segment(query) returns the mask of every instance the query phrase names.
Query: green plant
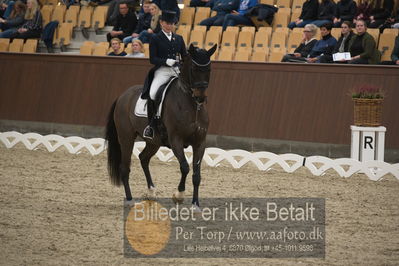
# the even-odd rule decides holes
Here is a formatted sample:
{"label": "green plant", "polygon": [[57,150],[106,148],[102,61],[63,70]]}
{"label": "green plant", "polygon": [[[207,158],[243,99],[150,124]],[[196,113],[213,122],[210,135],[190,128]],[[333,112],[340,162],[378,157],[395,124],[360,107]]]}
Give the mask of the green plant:
{"label": "green plant", "polygon": [[382,99],[384,98],[384,94],[381,88],[376,86],[370,85],[363,85],[356,88],[355,89],[352,93],[352,98],[372,99]]}

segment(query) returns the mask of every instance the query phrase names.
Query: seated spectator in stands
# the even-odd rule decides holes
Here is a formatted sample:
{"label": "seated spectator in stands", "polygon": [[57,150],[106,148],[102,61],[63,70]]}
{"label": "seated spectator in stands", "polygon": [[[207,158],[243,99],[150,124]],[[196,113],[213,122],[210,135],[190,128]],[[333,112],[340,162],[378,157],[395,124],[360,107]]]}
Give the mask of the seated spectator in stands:
{"label": "seated spectator in stands", "polygon": [[25,21],[23,25],[19,28],[18,27],[17,31],[11,34],[10,39],[12,39],[16,38],[21,39],[40,38],[40,37],[42,30],[42,17],[38,3],[36,0],[27,0],[27,9],[25,15]]}
{"label": "seated spectator in stands", "polygon": [[137,24],[137,18],[134,12],[133,12],[129,9],[127,3],[123,2],[119,4],[119,14],[116,19],[116,22],[111,32],[107,34],[107,38],[108,42],[113,38],[118,38],[122,40],[126,37],[130,36],[133,32]]}
{"label": "seated spectator in stands", "polygon": [[293,54],[288,54],[283,57],[282,62],[305,62],[310,52],[315,44],[316,44],[317,40],[314,38],[317,32],[317,27],[313,24],[307,24],[304,28],[303,40],[301,42],[299,46],[295,49]]}
{"label": "seated spectator in stands", "polygon": [[150,10],[151,18],[150,27],[147,29],[142,31],[137,38],[138,39],[143,43],[149,43],[151,38],[152,34],[157,33],[161,30],[160,22],[159,19],[161,14],[160,10],[156,4],[151,4],[150,6]]}
{"label": "seated spectator in stands", "polygon": [[121,45],[120,47],[121,40],[118,38],[113,38],[111,41],[111,47],[113,51],[108,54],[108,56],[125,56],[127,55],[125,51],[121,50]]}
{"label": "seated spectator in stands", "polygon": [[331,35],[332,23],[328,23],[324,24],[320,27],[321,39],[317,41],[310,52],[308,57],[305,62],[312,63],[319,63],[320,61],[320,57],[325,54],[331,54],[337,42],[337,40]]}
{"label": "seated spectator in stands", "polygon": [[24,18],[26,10],[26,6],[23,2],[19,1],[15,1],[17,2],[13,5],[13,9],[11,13],[8,17],[9,18],[5,19],[0,18],[0,28],[3,32],[0,33],[0,38],[8,38],[12,35],[10,34],[17,32],[17,28],[23,24],[24,22]]}
{"label": "seated spectator in stands", "polygon": [[145,56],[144,52],[144,48],[143,43],[139,40],[137,39],[132,42],[132,51],[131,53],[126,55],[126,57],[144,58]]}
{"label": "seated spectator in stands", "polygon": [[368,26],[370,28],[377,28],[382,25],[383,25],[386,20],[390,17],[393,11],[394,5],[393,0],[374,0],[371,5],[372,7],[370,13],[370,20]]}
{"label": "seated spectator in stands", "polygon": [[213,0],[191,0],[189,6],[192,7],[210,7],[210,5]]}
{"label": "seated spectator in stands", "polygon": [[303,27],[308,24],[317,19],[317,15],[319,3],[318,0],[306,0],[303,4],[301,13],[298,19],[288,24],[288,28],[292,29],[296,27]]}
{"label": "seated spectator in stands", "polygon": [[384,29],[387,28],[399,28],[399,1],[397,1],[395,2],[394,13],[393,11],[391,17],[387,19],[384,23],[384,24],[379,27],[380,31],[380,33],[383,33]]}
{"label": "seated spectator in stands", "polygon": [[337,5],[336,14],[333,20],[333,27],[335,28],[339,28],[343,22],[344,21],[353,21],[354,18],[356,13],[357,7],[356,2],[352,0],[342,0],[337,3]]}
{"label": "seated spectator in stands", "polygon": [[356,21],[356,34],[354,34],[349,42],[349,51],[351,54],[351,60],[347,63],[352,64],[376,64],[380,62],[381,54],[377,49],[375,40],[367,31],[367,26],[365,21],[360,19]]}
{"label": "seated spectator in stands", "polygon": [[150,11],[151,1],[149,0],[145,0],[143,3],[143,13],[140,13],[137,25],[132,35],[127,37],[123,39],[124,44],[126,45],[131,42],[133,38],[138,38],[140,33],[143,31],[145,31],[151,27],[151,20],[152,16]]}
{"label": "seated spectator in stands", "polygon": [[[322,56],[320,58],[320,63],[333,63],[333,57],[332,55],[336,53],[341,53],[348,52],[349,50],[349,42],[354,34],[351,28],[351,24],[353,24],[349,21],[343,21],[341,25],[341,35],[336,44],[332,52],[333,53],[326,53]],[[344,63],[345,61],[341,62]]]}
{"label": "seated spectator in stands", "polygon": [[106,24],[110,26],[114,26],[116,22],[116,18],[118,17],[119,13],[119,6],[121,3],[125,3],[128,5],[129,9],[133,11],[134,13],[140,6],[140,0],[112,0],[108,7],[107,15]]}
{"label": "seated spectator in stands", "polygon": [[236,12],[234,9],[231,13],[226,15],[224,19],[223,26],[223,30],[224,30],[229,26],[244,25],[253,26],[253,23],[250,17],[246,16],[246,12],[250,9],[258,4],[258,0],[240,0],[239,5],[239,6]]}
{"label": "seated spectator in stands", "polygon": [[332,23],[334,18],[336,14],[336,5],[334,1],[330,0],[322,0],[322,1],[319,5],[318,9],[317,20],[316,20],[310,23],[313,24],[319,27],[324,24],[328,23]]}
{"label": "seated spectator in stands", "polygon": [[13,9],[13,5],[16,3],[12,0],[5,0],[0,2],[0,18],[7,19],[11,13]]}
{"label": "seated spectator in stands", "polygon": [[355,16],[353,20],[354,25],[355,24],[357,20],[363,20],[367,22],[370,21],[370,15],[372,6],[370,5],[371,1],[369,0],[358,0],[357,10]]}
{"label": "seated spectator in stands", "polygon": [[217,12],[216,16],[211,17],[204,20],[200,22],[200,25],[207,26],[208,30],[210,26],[222,26],[224,21],[225,16],[233,11],[238,9],[239,0],[212,0],[210,6],[212,10]]}

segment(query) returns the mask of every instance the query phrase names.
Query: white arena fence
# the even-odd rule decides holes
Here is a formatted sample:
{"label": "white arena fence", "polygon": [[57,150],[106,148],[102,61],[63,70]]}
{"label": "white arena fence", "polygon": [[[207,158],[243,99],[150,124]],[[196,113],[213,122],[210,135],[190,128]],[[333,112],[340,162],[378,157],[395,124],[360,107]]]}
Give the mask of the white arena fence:
{"label": "white arena fence", "polygon": [[[249,163],[253,163],[260,171],[268,171],[276,164],[280,166],[285,171],[289,173],[293,173],[302,166],[308,168],[313,175],[318,176],[324,175],[329,169],[333,169],[340,177],[349,177],[357,173],[364,173],[370,180],[377,181],[387,174],[391,174],[399,180],[399,164],[391,164],[380,161],[372,161],[362,162],[348,158],[332,159],[321,156],[312,156],[306,157],[295,154],[283,154],[279,155],[269,152],[250,152],[242,150],[230,150],[226,151],[218,148],[207,148],[204,155],[203,161],[211,167],[216,167],[222,163],[227,162],[234,168],[240,168]],[[42,144],[49,152],[53,152],[62,147],[66,148],[70,154],[79,154],[85,149],[92,155],[97,155],[106,150],[105,140],[101,138],[96,138],[86,139],[79,137],[64,137],[57,135],[49,135],[43,136],[36,133],[30,133],[22,134],[18,132],[13,131],[9,132],[0,133],[0,140],[7,148],[11,148],[21,142],[30,150],[35,150]],[[171,150],[162,146],[156,155],[160,161],[166,162],[176,160]],[[145,142],[136,142],[132,153],[138,158],[138,156],[145,146]],[[192,161],[192,149],[190,147],[184,150],[190,164]]]}

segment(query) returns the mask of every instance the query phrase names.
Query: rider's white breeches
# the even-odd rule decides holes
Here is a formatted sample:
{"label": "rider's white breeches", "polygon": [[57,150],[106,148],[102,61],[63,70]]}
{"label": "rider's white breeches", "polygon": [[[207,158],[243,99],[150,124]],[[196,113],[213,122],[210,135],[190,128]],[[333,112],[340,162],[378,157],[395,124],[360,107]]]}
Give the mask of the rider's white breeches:
{"label": "rider's white breeches", "polygon": [[177,76],[180,70],[176,67],[171,67],[163,66],[161,67],[155,71],[153,80],[151,84],[150,91],[149,95],[152,100],[155,100],[158,89],[159,91],[160,86],[167,82],[172,76]]}

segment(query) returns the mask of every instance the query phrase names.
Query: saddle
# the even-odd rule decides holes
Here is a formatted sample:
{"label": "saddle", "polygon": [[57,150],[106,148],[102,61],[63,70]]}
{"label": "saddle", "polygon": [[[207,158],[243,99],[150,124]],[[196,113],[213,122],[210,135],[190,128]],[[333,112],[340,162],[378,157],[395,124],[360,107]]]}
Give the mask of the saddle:
{"label": "saddle", "polygon": [[[162,113],[162,108],[165,97],[168,89],[174,80],[175,80],[179,77],[172,77],[168,82],[162,85],[161,86],[158,91],[156,97],[155,102],[156,110],[156,118],[160,118]],[[138,117],[147,117],[147,99],[142,99],[140,94],[140,96],[137,101],[134,110],[134,115]]]}

